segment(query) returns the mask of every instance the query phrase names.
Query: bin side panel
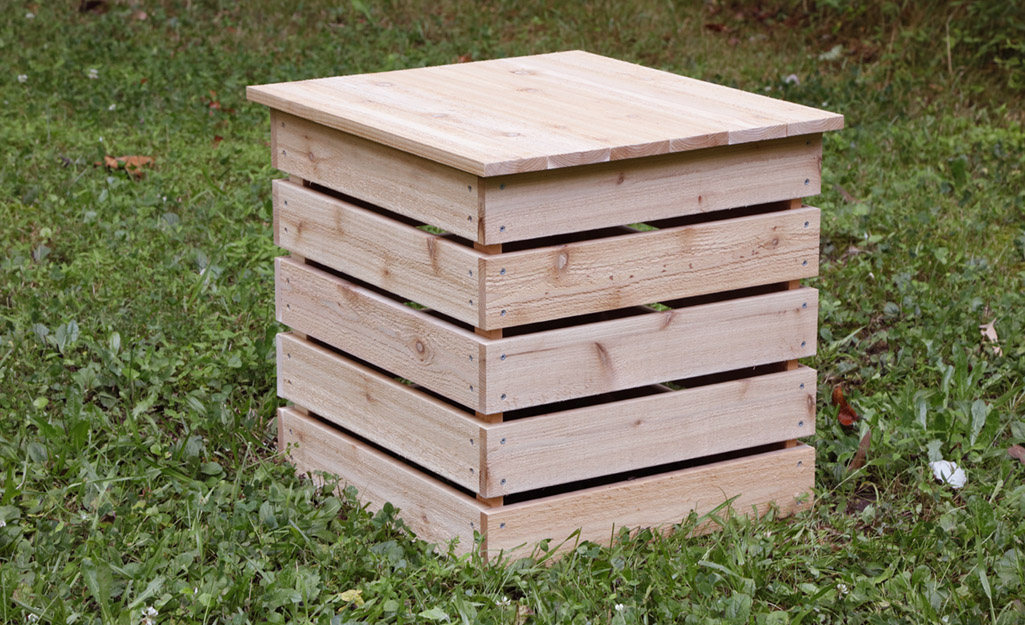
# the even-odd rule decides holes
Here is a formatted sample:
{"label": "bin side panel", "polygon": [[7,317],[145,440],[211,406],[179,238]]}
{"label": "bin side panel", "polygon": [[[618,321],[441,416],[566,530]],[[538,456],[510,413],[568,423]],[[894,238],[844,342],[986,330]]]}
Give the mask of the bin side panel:
{"label": "bin side panel", "polygon": [[466,553],[474,547],[474,531],[480,531],[480,513],[483,506],[472,498],[417,471],[314,419],[289,408],[281,408],[278,413],[282,434],[278,445],[299,472],[322,471],[339,477],[343,485],[352,485],[357,489],[361,501],[369,504],[371,510],[379,510],[387,501],[399,509],[399,517],[422,539],[444,546],[455,537],[459,539],[458,552]]}
{"label": "bin side panel", "polygon": [[478,303],[479,284],[476,274],[480,254],[470,248],[356,205],[283,180],[276,180],[274,187],[275,243],[283,248],[471,324],[479,320]]}
{"label": "bin side panel", "polygon": [[278,334],[278,395],[314,412],[321,417],[398,454],[474,492],[479,488],[480,460],[480,425],[466,413],[424,393],[419,393],[389,377],[292,334]]}
{"label": "bin side panel", "polygon": [[808,135],[745,144],[555,170],[484,178],[484,243],[492,244],[647,221],[817,195],[821,185],[821,135]]}
{"label": "bin side panel", "polygon": [[391,148],[273,109],[271,113],[273,154],[272,165],[288,173],[473,240],[477,239],[479,195],[476,176],[438,163]]}
{"label": "bin side panel", "polygon": [[577,242],[485,258],[486,319],[488,327],[504,327],[705,294],[812,277],[818,272],[819,210],[810,206],[799,209],[728,219],[609,238]]}
{"label": "bin side panel", "polygon": [[479,397],[478,340],[470,332],[335,276],[285,257],[276,259],[276,305],[278,321],[402,377],[413,381],[467,406],[477,406]]}
{"label": "bin side panel", "polygon": [[[730,508],[737,513],[750,514],[753,508],[761,516],[774,502],[782,515],[789,515],[810,505],[810,491],[814,482],[814,448],[802,444],[795,447],[753,455],[682,470],[501,507],[485,511],[487,533],[486,543],[489,554],[526,545],[528,552],[532,545],[544,539],[563,540],[579,528],[579,539],[607,543],[619,527],[654,527],[667,532],[693,512],[705,516],[734,497]],[[698,532],[715,529],[715,523],[707,522],[698,525]]]}
{"label": "bin side panel", "polygon": [[487,496],[492,497],[697,458],[812,435],[815,431],[815,370],[803,368],[730,381],[486,426]]}
{"label": "bin side panel", "polygon": [[486,389],[485,412],[494,413],[651,384],[806,357],[815,354],[817,327],[817,290],[807,288],[723,301],[644,315],[517,336],[485,344]]}

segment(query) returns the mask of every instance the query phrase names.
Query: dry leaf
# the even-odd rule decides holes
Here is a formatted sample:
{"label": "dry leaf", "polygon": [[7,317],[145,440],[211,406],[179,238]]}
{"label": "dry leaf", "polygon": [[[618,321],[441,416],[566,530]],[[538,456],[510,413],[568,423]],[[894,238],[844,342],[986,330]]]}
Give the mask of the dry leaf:
{"label": "dry leaf", "polygon": [[854,204],[859,203],[859,200],[846,190],[845,188],[838,184],[834,184],[834,189],[841,194],[844,199],[846,203]]}
{"label": "dry leaf", "polygon": [[223,142],[223,137],[219,135],[215,135],[212,141],[212,144],[214,148],[218,147],[221,142],[222,140]]}
{"label": "dry leaf", "polygon": [[136,155],[114,157],[106,155],[102,164],[109,169],[124,169],[130,174],[137,178],[141,178],[143,174],[142,168],[151,166],[154,162],[153,157]]}
{"label": "dry leaf", "polygon": [[473,58],[471,54],[462,54],[464,55],[460,55],[456,58],[458,63],[463,63],[472,62]]}
{"label": "dry leaf", "polygon": [[865,431],[865,433],[860,442],[857,450],[855,454],[848,465],[847,472],[850,473],[863,467],[867,460],[867,455],[871,442],[871,429]]}
{"label": "dry leaf", "polygon": [[1000,356],[1002,355],[1002,351],[998,344],[999,340],[997,333],[994,326],[995,322],[995,319],[987,324],[983,324],[979,326],[982,337],[992,344],[995,355]]}
{"label": "dry leaf", "polygon": [[841,425],[846,427],[850,427],[861,418],[847,402],[844,395],[842,386],[837,386],[833,388],[832,399],[833,404],[839,406],[837,418]]}
{"label": "dry leaf", "polygon": [[1018,445],[1014,445],[1008,448],[1007,453],[1010,457],[1016,459],[1023,464],[1025,464],[1025,447]]}

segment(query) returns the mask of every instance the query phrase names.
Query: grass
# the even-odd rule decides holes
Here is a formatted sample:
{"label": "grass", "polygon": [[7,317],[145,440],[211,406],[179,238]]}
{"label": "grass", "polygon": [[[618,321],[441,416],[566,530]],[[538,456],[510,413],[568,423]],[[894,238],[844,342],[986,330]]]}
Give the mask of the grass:
{"label": "grass", "polygon": [[[73,3],[6,4],[0,34],[6,70],[0,77],[0,222],[0,623],[338,623],[353,622],[616,623],[1025,622],[1025,467],[1005,454],[1008,445],[1025,440],[1025,140],[1019,90],[974,61],[966,34],[947,59],[943,5],[903,14],[901,28],[840,27],[811,13],[758,15],[744,5],[655,3],[437,2],[207,2],[99,3],[98,12],[79,12]],[[244,101],[244,85],[568,49],[584,49],[842,112],[849,126],[825,140],[822,253],[819,356],[809,360],[820,375],[816,504],[793,519],[726,520],[721,532],[700,538],[624,535],[610,548],[581,543],[559,562],[546,562],[544,552],[492,566],[453,557],[411,538],[393,509],[372,515],[358,507],[357,492],[316,488],[274,456],[274,392],[271,216],[266,111]],[[827,394],[840,382],[873,435],[868,465],[852,475],[845,470],[861,435],[837,424]],[[935,481],[926,463],[936,455],[955,461],[969,473],[960,491]],[[155,156],[142,178],[94,165],[103,155]],[[1000,352],[981,340],[978,325],[995,320]]]}

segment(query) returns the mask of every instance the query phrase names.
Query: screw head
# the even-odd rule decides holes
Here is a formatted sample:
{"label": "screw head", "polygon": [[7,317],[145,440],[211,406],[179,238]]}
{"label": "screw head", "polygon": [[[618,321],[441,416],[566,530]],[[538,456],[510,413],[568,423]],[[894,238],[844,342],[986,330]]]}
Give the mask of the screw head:
{"label": "screw head", "polygon": [[499,275],[505,275],[506,273],[506,269],[504,268],[502,268],[499,273],[501,274]]}
{"label": "screw head", "polygon": [[503,400],[505,400],[507,396],[505,393],[502,393],[500,398]]}
{"label": "screw head", "polygon": [[805,185],[809,185],[810,183],[810,179],[805,179],[804,183]]}
{"label": "screw head", "polygon": [[506,444],[506,437],[505,439],[504,437],[500,439],[500,444],[502,445]]}

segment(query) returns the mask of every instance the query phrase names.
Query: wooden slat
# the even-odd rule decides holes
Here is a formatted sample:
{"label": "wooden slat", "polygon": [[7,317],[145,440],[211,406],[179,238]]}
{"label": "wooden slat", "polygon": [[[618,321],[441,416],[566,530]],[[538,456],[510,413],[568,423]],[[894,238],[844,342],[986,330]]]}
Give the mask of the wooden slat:
{"label": "wooden slat", "polygon": [[352,485],[358,489],[360,500],[369,503],[371,510],[379,510],[386,501],[400,509],[399,515],[420,538],[445,547],[452,538],[459,538],[458,552],[467,553],[474,547],[474,531],[480,531],[482,505],[472,498],[413,469],[313,418],[304,416],[290,408],[283,408],[277,413],[282,433],[278,444],[300,472],[324,471],[339,477],[344,485]]}
{"label": "wooden slat", "polygon": [[394,450],[405,458],[459,485],[476,492],[480,485],[481,434],[480,425],[466,413],[428,395],[414,390],[384,375],[291,334],[278,334],[278,395],[310,410],[322,417],[383,447]]}
{"label": "wooden slat", "polygon": [[[571,51],[547,56],[544,69],[553,79],[570,80],[604,91],[610,95],[647,103],[653,106],[664,106],[668,100],[684,108],[687,114],[701,117],[709,116],[723,125],[731,122],[736,129],[728,131],[728,143],[733,144],[768,138],[765,130],[781,124],[787,137],[843,129],[845,119],[842,115],[658,70],[581,51]],[[674,152],[706,146],[700,144],[694,147],[694,138],[681,136],[672,140]],[[536,63],[530,56],[521,60],[528,67]]]}
{"label": "wooden slat", "polygon": [[819,211],[814,207],[663,229],[610,238],[508,253],[483,259],[486,296],[485,327],[505,327],[624,307],[804,278],[818,274]]}
{"label": "wooden slat", "polygon": [[[580,539],[606,544],[620,527],[653,527],[668,531],[692,511],[704,515],[734,496],[731,508],[737,513],[750,514],[754,508],[760,516],[774,503],[785,516],[811,505],[810,491],[814,482],[814,449],[804,444],[793,448],[774,451],[624,482],[484,510],[487,550],[491,555],[525,546],[527,553],[535,543],[547,538],[561,541],[580,528]],[[714,525],[706,524],[702,529],[712,529]]]}
{"label": "wooden slat", "polygon": [[814,355],[817,317],[817,290],[804,288],[565,328],[505,338],[484,344],[487,385],[484,412],[498,412],[609,392],[667,380],[685,378]]}
{"label": "wooden slat", "polygon": [[807,367],[792,371],[782,372],[544,415],[484,426],[486,444],[485,455],[487,481],[481,489],[490,496],[503,495],[722,453],[812,435],[815,431],[815,371]]}
{"label": "wooden slat", "polygon": [[815,350],[817,291],[808,288],[749,297],[491,340],[314,268],[280,257],[277,261],[277,319],[287,325],[442,394],[477,412],[490,414],[650,384],[810,356]]}
{"label": "wooden slat", "polygon": [[471,407],[480,403],[479,374],[480,340],[473,333],[319,270],[295,262],[285,257],[276,258],[276,312],[278,321],[457,401]]}
{"label": "wooden slat", "polygon": [[467,238],[477,239],[479,216],[479,192],[476,177],[456,169],[339,131],[281,111],[271,111],[273,164],[278,169],[387,209],[392,210]]}
{"label": "wooden slat", "polygon": [[815,133],[842,127],[842,116],[581,52],[563,53],[249,87],[250,100],[482,177],[571,166],[806,133]]}
{"label": "wooden slat", "polygon": [[466,246],[328,195],[278,179],[274,184],[275,243],[286,249],[444,313],[467,323],[476,324],[479,320],[479,287],[478,265],[481,254]]}
{"label": "wooden slat", "polygon": [[571,168],[550,172],[537,172],[483,179],[483,242],[493,244],[740,207],[819,194],[821,182],[821,134],[791,138]]}

